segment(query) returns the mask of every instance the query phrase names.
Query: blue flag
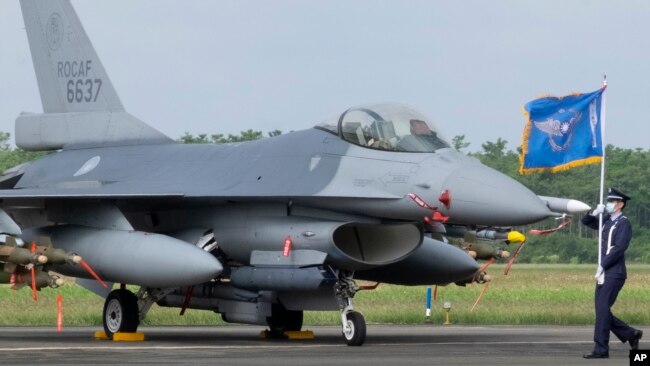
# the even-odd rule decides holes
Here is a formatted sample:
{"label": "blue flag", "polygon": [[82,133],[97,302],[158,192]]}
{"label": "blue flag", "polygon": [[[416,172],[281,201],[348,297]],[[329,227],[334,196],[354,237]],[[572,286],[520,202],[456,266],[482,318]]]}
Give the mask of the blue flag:
{"label": "blue flag", "polygon": [[527,121],[523,136],[522,149],[520,157],[520,174],[528,174],[534,172],[547,171],[554,172],[566,170],[576,166],[598,163],[602,161],[603,151],[601,131],[601,110],[602,94],[605,88],[594,92],[583,94],[576,94],[560,97],[544,97],[531,101],[524,106],[524,111]]}

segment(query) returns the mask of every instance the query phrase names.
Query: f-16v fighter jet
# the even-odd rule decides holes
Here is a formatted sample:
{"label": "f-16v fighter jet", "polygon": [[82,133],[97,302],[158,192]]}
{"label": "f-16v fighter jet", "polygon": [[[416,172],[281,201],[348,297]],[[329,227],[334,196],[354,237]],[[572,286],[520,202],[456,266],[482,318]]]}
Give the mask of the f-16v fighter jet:
{"label": "f-16v fighter jet", "polygon": [[[160,306],[212,310],[228,322],[267,325],[273,335],[301,329],[304,310],[340,311],[344,339],[350,345],[362,345],[366,336],[364,316],[354,310],[352,297],[363,288],[356,279],[403,285],[469,283],[483,277],[478,264],[466,251],[447,243],[446,235],[482,237],[507,240],[512,233],[509,228],[589,208],[579,201],[539,196],[510,178],[451,148],[431,119],[401,104],[382,104],[354,107],[312,128],[251,142],[228,144],[180,144],[125,111],[69,0],[20,0],[44,113],[20,115],[16,121],[16,144],[23,149],[53,152],[39,159],[7,170],[0,178],[0,231],[5,239],[0,255],[6,278],[10,272],[14,282],[29,282],[28,270],[32,270],[33,288],[61,283],[50,272],[77,277],[80,284],[105,297],[103,320],[106,335],[135,331],[154,302]],[[128,284],[141,287],[135,294],[124,287]],[[108,290],[100,288],[96,279],[108,282]]]}

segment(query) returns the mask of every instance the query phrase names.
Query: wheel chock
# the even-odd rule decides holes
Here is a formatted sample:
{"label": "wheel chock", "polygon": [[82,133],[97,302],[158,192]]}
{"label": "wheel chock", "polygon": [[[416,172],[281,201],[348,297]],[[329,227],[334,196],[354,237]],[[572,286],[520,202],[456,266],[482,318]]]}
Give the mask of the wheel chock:
{"label": "wheel chock", "polygon": [[94,334],[94,339],[97,340],[110,340],[109,338],[104,331],[96,331]]}
{"label": "wheel chock", "polygon": [[145,340],[144,333],[138,332],[128,333],[122,332],[118,332],[113,335],[113,341],[137,342]]}
{"label": "wheel chock", "polygon": [[279,338],[291,340],[310,340],[315,338],[313,331],[309,330],[299,331],[287,331],[283,333],[280,337],[273,335],[268,329],[260,332],[259,336],[263,339],[271,339],[275,338],[275,339]]}
{"label": "wheel chock", "polygon": [[[140,332],[128,333],[122,332],[118,332],[113,335],[113,341],[124,341],[128,342],[143,341],[145,340],[144,334]],[[99,340],[111,340],[104,331],[98,331],[94,333],[94,339]]]}
{"label": "wheel chock", "polygon": [[294,340],[311,340],[315,338],[314,335],[313,331],[309,330],[306,330],[302,331],[288,331],[284,332],[284,336],[285,335],[287,339]]}

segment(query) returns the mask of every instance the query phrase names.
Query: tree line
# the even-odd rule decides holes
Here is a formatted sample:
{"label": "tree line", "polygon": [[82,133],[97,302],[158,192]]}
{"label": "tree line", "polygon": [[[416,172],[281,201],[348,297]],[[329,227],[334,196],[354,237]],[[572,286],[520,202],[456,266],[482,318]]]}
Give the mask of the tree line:
{"label": "tree line", "polygon": [[[462,134],[451,139],[454,148],[478,159],[484,164],[497,170],[515,179],[539,195],[571,198],[579,200],[593,206],[597,203],[599,193],[600,165],[589,165],[555,173],[537,173],[523,176],[519,174],[519,148],[512,150],[507,148],[508,142],[501,138],[483,143],[479,151],[467,152],[470,145]],[[609,145],[606,148],[606,187],[616,187],[632,197],[624,211],[633,224],[633,237],[631,245],[626,254],[628,262],[650,263],[650,150],[621,148]],[[580,225],[581,214],[572,218],[572,224],[554,234],[545,236],[535,236],[527,234],[528,242],[519,259],[522,262],[545,263],[595,263],[597,259],[597,232]],[[249,129],[237,134],[202,134],[194,135],[186,133],[176,141],[183,143],[233,143],[274,137],[283,134],[279,129],[265,133]],[[0,132],[0,172],[44,155],[44,152],[30,152],[10,146],[10,133]],[[551,218],[540,223],[514,228],[525,233],[532,228],[553,228],[559,223]]]}
{"label": "tree line", "polygon": [[[605,187],[615,187],[632,197],[624,209],[624,213],[631,221],[633,228],[633,238],[626,254],[628,262],[650,263],[650,150],[622,148],[607,144],[605,151]],[[478,159],[484,164],[500,171],[518,181],[539,195],[570,198],[580,200],[594,207],[598,203],[600,186],[600,164],[582,166],[555,173],[546,172],[527,175],[519,175],[519,147],[515,151],[507,149],[507,141],[500,138],[495,141],[482,143],[480,151],[468,153]],[[572,216],[572,224],[552,235],[540,236],[527,235],[528,241],[520,258],[521,262],[546,263],[597,263],[597,231],[584,227],[580,222],[583,214]],[[543,222],[516,229],[525,232],[532,228],[552,228],[558,225],[552,218]],[[452,140],[453,146],[461,152],[469,147],[462,134]]]}

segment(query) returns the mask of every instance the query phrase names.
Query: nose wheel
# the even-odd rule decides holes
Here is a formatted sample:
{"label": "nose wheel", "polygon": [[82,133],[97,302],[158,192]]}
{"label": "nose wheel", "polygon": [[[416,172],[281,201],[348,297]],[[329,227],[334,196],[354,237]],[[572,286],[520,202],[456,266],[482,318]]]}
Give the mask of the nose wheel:
{"label": "nose wheel", "polygon": [[337,299],[341,307],[342,334],[348,346],[360,346],[365,342],[366,336],[366,323],[362,314],[354,310],[352,300],[357,291],[359,291],[359,286],[352,280],[352,273],[342,271],[339,274],[339,279],[335,287]]}
{"label": "nose wheel", "polygon": [[127,290],[119,289],[111,292],[106,298],[103,311],[103,327],[108,338],[112,339],[114,334],[118,332],[127,332],[131,333],[136,331],[139,324],[139,318],[137,297],[131,292]]}
{"label": "nose wheel", "polygon": [[342,320],[343,324],[342,333],[345,339],[348,346],[361,346],[365,342],[366,334],[366,325],[365,320],[362,314],[356,311],[350,311],[346,313],[344,311],[342,314]]}

